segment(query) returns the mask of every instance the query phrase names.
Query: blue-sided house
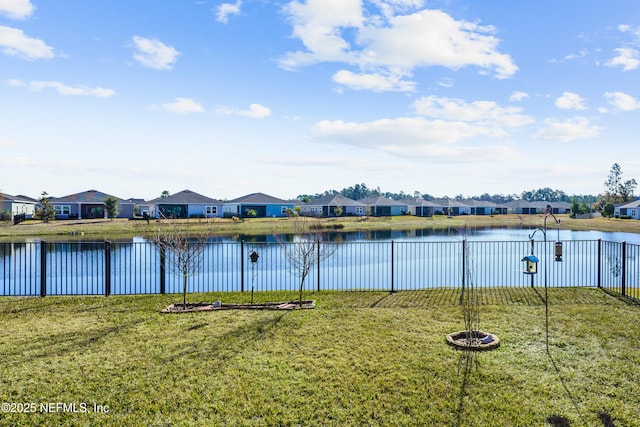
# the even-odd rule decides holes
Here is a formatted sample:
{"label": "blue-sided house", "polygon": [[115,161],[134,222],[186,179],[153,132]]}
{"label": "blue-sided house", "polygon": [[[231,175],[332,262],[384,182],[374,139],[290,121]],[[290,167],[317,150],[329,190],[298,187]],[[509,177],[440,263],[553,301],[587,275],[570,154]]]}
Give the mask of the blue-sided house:
{"label": "blue-sided house", "polygon": [[615,207],[615,215],[618,217],[623,216],[635,219],[640,219],[640,198],[635,200]]}
{"label": "blue-sided house", "polygon": [[223,213],[223,202],[208,197],[186,189],[175,194],[154,199],[148,202],[150,216],[156,218],[205,218],[222,217]]}
{"label": "blue-sided house", "polygon": [[289,210],[294,210],[296,203],[292,201],[287,201],[262,193],[253,193],[235,199],[224,202],[223,209],[223,216],[228,217],[234,216],[241,217],[286,217]]}
{"label": "blue-sided house", "polygon": [[95,190],[88,190],[88,191],[55,198],[50,198],[49,201],[55,210],[56,214],[56,219],[85,219],[108,218],[106,207],[106,198],[113,197],[118,200],[119,208],[119,212],[116,218],[132,218],[134,214],[134,204],[126,200]]}

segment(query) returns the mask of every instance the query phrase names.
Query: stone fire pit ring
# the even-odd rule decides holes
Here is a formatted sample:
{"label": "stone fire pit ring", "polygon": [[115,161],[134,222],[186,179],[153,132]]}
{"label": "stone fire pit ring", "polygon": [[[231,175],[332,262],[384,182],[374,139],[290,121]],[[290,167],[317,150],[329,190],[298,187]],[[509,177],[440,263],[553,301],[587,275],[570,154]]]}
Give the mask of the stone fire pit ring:
{"label": "stone fire pit ring", "polygon": [[459,331],[447,335],[446,338],[448,344],[458,349],[481,351],[491,350],[499,347],[500,341],[496,335],[482,331],[472,331],[470,334],[469,331]]}

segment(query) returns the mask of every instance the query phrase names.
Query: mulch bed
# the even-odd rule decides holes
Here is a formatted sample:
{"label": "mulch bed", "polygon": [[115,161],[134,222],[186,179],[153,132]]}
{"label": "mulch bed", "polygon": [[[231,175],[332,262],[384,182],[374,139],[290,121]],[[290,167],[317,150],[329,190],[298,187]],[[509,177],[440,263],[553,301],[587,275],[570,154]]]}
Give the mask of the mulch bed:
{"label": "mulch bed", "polygon": [[315,300],[293,300],[295,301],[276,302],[252,303],[239,304],[214,302],[216,303],[206,302],[196,302],[184,304],[180,303],[171,304],[161,311],[161,313],[178,313],[193,312],[243,309],[248,310],[281,310],[310,309],[315,308]]}

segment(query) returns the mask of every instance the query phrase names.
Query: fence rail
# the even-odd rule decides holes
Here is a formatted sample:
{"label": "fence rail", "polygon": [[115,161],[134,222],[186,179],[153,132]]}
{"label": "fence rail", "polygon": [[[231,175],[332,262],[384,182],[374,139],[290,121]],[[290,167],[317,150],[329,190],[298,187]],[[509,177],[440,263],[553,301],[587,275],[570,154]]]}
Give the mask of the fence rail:
{"label": "fence rail", "polygon": [[[335,253],[325,259],[316,260],[305,281],[305,290],[375,290],[392,291],[462,287],[472,285],[479,288],[500,287],[597,287],[640,299],[640,245],[598,240],[564,241],[562,262],[555,262],[554,242],[496,241],[411,242],[403,241],[351,242],[336,245]],[[93,295],[182,293],[183,276],[175,271],[172,260],[174,253],[166,253],[150,242],[75,242],[55,243],[43,242],[0,243],[0,296]],[[188,292],[210,292],[298,290],[300,279],[281,243],[214,242],[206,244],[197,267],[188,273]],[[523,274],[523,257],[534,253],[539,260],[538,272],[534,275]],[[260,255],[258,261],[253,263],[249,256],[254,252]],[[317,242],[318,257],[324,243]],[[284,243],[290,249],[299,242]]]}

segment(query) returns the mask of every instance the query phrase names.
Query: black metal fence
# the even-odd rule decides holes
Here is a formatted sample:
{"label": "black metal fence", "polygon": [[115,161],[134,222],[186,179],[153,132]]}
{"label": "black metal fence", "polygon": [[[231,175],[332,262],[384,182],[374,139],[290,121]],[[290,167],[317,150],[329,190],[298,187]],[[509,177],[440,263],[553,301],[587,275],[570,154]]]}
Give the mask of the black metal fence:
{"label": "black metal fence", "polygon": [[[372,290],[393,291],[463,287],[472,285],[478,288],[512,287],[598,287],[640,299],[640,245],[598,240],[563,241],[562,262],[555,261],[554,242],[506,241],[461,241],[439,242],[382,241],[337,243],[335,253],[323,259],[323,243],[314,243],[318,256],[311,261],[311,268],[305,282],[305,290]],[[22,243],[0,243],[0,296],[92,295],[182,293],[183,275],[173,267],[174,252],[165,253],[149,242],[77,242],[51,243],[42,241]],[[206,244],[196,267],[192,266],[187,275],[188,292],[214,292],[298,290],[300,277],[282,245],[275,243],[217,242]],[[533,254],[538,258],[537,275],[524,274],[523,257]],[[255,252],[259,255],[257,262],[252,262],[249,255]],[[284,243],[290,249],[301,242]]]}

